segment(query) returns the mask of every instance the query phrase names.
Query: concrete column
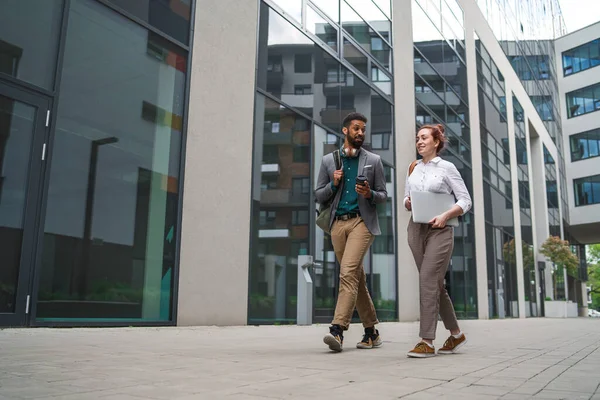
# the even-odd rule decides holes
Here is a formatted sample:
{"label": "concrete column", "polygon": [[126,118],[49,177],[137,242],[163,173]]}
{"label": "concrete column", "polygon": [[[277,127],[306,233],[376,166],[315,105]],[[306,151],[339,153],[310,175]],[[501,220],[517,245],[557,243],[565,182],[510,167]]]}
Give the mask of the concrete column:
{"label": "concrete column", "polygon": [[250,219],[255,78],[259,1],[236,2],[235,6],[219,0],[203,0],[197,6],[194,25],[190,97],[186,153],[177,324],[182,325],[241,325],[247,323]]}
{"label": "concrete column", "polygon": [[393,6],[393,19],[394,23],[393,36],[394,50],[393,54],[394,76],[395,109],[394,122],[396,154],[397,210],[398,224],[397,234],[398,246],[397,254],[398,266],[398,317],[400,321],[416,321],[419,317],[419,295],[418,272],[411,252],[407,243],[407,233],[406,228],[411,214],[405,210],[403,203],[406,178],[409,164],[416,158],[415,139],[415,106],[412,19],[411,1],[403,0],[395,0]]}
{"label": "concrete column", "polygon": [[483,176],[480,125],[476,57],[474,24],[468,14],[474,10],[466,8],[465,13],[466,53],[469,108],[470,113],[469,118],[471,138],[471,148],[473,183],[473,191],[471,195],[473,203],[474,217],[475,251],[475,260],[477,281],[478,319],[489,319],[487,256],[484,207]]}
{"label": "concrete column", "polygon": [[537,313],[539,317],[541,308],[540,303],[540,278],[537,265],[539,244],[538,246],[538,235],[537,228],[539,225],[536,220],[536,210],[535,203],[536,196],[533,185],[534,176],[533,167],[533,152],[531,143],[530,126],[528,122],[527,115],[524,115],[525,125],[528,166],[528,171],[530,199],[530,213],[532,221],[532,243],[534,255],[534,267],[533,265],[535,280],[535,289]]}
{"label": "concrete column", "polygon": [[[540,245],[549,237],[548,212],[545,177],[545,171],[543,147],[543,142],[533,128],[529,126],[531,149],[531,172],[530,179],[533,196],[531,200],[532,206],[532,219],[535,226],[534,231],[536,235],[535,253],[536,257],[536,261],[546,261],[545,257],[539,253]],[[551,271],[552,267],[552,263],[546,262],[545,277],[545,284],[546,296],[553,298],[552,277]],[[545,300],[541,297],[540,301]]]}
{"label": "concrete column", "polygon": [[515,132],[515,125],[513,108],[512,93],[510,86],[506,85],[505,89],[506,93],[506,104],[508,127],[508,137],[510,158],[511,174],[511,187],[512,193],[513,211],[515,251],[516,255],[516,270],[518,302],[518,308],[519,318],[526,318],[523,263],[522,240],[520,213],[520,205],[517,156]]}

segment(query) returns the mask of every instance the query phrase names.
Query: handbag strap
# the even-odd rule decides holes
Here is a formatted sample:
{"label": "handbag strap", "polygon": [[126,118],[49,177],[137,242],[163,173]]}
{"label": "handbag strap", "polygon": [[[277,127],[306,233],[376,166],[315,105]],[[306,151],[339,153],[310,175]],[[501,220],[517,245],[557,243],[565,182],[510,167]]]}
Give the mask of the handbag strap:
{"label": "handbag strap", "polygon": [[411,175],[414,169],[415,168],[418,161],[419,160],[415,160],[410,164],[409,169],[409,176]]}
{"label": "handbag strap", "polygon": [[338,170],[342,168],[342,163],[339,149],[337,149],[333,152],[333,156],[335,165],[335,169]]}

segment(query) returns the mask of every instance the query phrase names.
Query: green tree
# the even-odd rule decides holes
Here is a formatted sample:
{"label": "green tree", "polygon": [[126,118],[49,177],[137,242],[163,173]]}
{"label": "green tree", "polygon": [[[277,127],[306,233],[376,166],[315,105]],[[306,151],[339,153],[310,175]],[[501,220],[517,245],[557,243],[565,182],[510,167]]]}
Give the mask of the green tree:
{"label": "green tree", "polygon": [[549,236],[540,248],[540,253],[549,259],[557,267],[553,277],[554,298],[556,301],[559,286],[559,282],[563,282],[562,284],[566,285],[563,278],[563,268],[572,275],[576,274],[579,263],[577,256],[572,252],[568,241],[564,240],[557,236]]}
{"label": "green tree", "polygon": [[[535,262],[534,255],[532,250],[532,246],[528,244],[524,241],[521,241],[522,243],[523,267],[525,271],[533,267]],[[515,240],[514,238],[507,242],[503,245],[503,253],[505,261],[510,262],[508,263],[516,264],[516,255]]]}
{"label": "green tree", "polygon": [[600,244],[595,244],[586,246],[587,248],[588,280],[587,285],[591,287],[591,293],[592,303],[591,307],[596,310],[600,310]]}

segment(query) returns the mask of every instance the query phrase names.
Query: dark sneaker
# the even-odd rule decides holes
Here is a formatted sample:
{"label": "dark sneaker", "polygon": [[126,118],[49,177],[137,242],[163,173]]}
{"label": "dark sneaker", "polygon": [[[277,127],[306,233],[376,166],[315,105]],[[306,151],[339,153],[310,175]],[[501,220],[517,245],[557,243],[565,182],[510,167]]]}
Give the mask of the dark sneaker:
{"label": "dark sneaker", "polygon": [[421,341],[416,345],[414,349],[408,352],[407,355],[408,357],[419,358],[423,358],[432,357],[436,355],[435,350],[434,348],[430,346],[426,343]]}
{"label": "dark sneaker", "polygon": [[463,345],[467,343],[466,337],[464,333],[458,338],[453,337],[451,334],[444,344],[443,347],[438,350],[438,354],[452,354],[457,352]]}
{"label": "dark sneaker", "polygon": [[378,330],[371,328],[365,328],[365,333],[361,341],[357,343],[356,347],[360,349],[370,349],[380,347],[383,343],[380,337]]}
{"label": "dark sneaker", "polygon": [[323,339],[324,343],[328,345],[331,351],[340,352],[343,350],[343,333],[342,335],[343,330],[337,325],[332,325],[330,328],[330,333],[326,334]]}

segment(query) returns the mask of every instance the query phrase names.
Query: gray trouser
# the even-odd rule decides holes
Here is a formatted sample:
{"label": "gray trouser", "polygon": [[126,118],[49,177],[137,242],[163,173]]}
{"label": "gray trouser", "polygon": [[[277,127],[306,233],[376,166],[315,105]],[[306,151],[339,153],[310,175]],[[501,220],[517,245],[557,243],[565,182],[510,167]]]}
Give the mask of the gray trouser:
{"label": "gray trouser", "polygon": [[408,235],[408,243],[419,271],[420,303],[420,338],[435,340],[438,315],[440,315],[446,329],[451,330],[458,330],[458,324],[452,302],[444,285],[444,279],[453,249],[453,228],[448,226],[441,229],[434,229],[428,224],[414,223],[411,218],[407,229]]}

